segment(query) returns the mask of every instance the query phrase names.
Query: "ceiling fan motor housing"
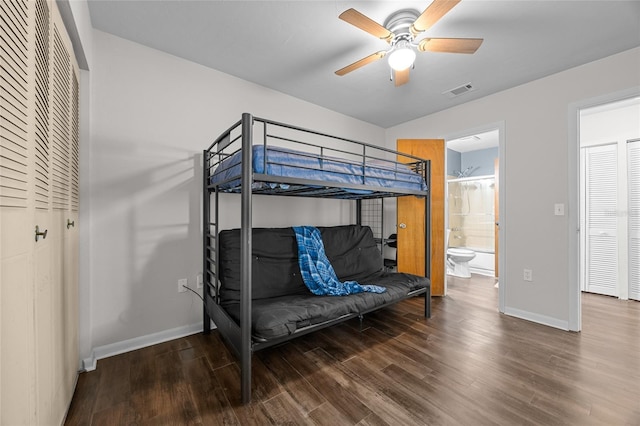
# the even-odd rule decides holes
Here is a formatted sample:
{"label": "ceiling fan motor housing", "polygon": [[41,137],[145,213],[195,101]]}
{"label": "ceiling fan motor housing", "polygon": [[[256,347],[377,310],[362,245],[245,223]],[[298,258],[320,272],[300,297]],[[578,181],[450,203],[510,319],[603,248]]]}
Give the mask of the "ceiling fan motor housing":
{"label": "ceiling fan motor housing", "polygon": [[397,41],[402,40],[413,41],[413,36],[411,33],[410,29],[414,22],[420,15],[419,11],[412,9],[403,9],[398,11],[397,11],[388,16],[384,23],[384,27],[391,31],[395,36],[391,43],[393,46]]}
{"label": "ceiling fan motor housing", "polygon": [[396,71],[403,71],[413,66],[415,58],[415,51],[411,48],[415,46],[413,42],[414,37],[410,30],[416,19],[420,14],[418,11],[411,9],[402,9],[390,15],[385,21],[385,27],[395,35],[390,43],[392,48],[387,52],[389,66]]}

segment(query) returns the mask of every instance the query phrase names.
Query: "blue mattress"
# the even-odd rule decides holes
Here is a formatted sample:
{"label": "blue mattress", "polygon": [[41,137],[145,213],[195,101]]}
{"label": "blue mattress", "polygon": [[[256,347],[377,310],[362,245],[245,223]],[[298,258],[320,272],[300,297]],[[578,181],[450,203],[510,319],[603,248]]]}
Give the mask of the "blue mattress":
{"label": "blue mattress", "polygon": [[[317,181],[370,186],[375,187],[400,189],[418,191],[427,191],[426,184],[422,176],[414,172],[407,166],[393,161],[371,160],[365,163],[333,157],[322,156],[312,153],[292,150],[280,147],[267,147],[265,156],[265,149],[263,145],[253,145],[253,173],[258,174],[295,178]],[[238,151],[220,163],[210,178],[210,184],[219,184],[222,190],[236,188],[240,185],[241,167],[241,152]],[[280,184],[270,182],[266,184],[273,187]],[[265,185],[259,181],[256,185]]]}

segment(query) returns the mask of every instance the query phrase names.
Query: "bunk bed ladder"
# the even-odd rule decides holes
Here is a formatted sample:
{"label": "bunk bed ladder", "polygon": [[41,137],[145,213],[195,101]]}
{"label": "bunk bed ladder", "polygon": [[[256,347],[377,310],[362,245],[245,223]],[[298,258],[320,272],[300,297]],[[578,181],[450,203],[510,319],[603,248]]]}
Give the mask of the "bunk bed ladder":
{"label": "bunk bed ladder", "polygon": [[[209,334],[211,330],[211,323],[214,313],[210,311],[207,305],[207,300],[212,297],[216,305],[219,301],[219,289],[218,272],[219,259],[218,234],[219,229],[218,222],[219,215],[218,205],[219,193],[216,187],[212,187],[208,181],[209,171],[212,166],[211,161],[211,155],[209,150],[203,151],[203,170],[205,170],[203,184],[203,243],[202,264],[203,286],[203,334]],[[214,203],[213,215],[211,209],[211,198],[212,192],[214,197]]]}
{"label": "bunk bed ladder", "polygon": [[[202,255],[203,287],[203,292],[210,292],[209,284],[214,279],[211,275],[210,257],[212,254],[210,250],[211,233],[210,232],[210,207],[209,176],[209,169],[210,165],[209,158],[209,150],[203,150],[203,205],[203,251]],[[209,334],[211,330],[211,319],[208,312],[206,298],[203,304],[203,334]]]}

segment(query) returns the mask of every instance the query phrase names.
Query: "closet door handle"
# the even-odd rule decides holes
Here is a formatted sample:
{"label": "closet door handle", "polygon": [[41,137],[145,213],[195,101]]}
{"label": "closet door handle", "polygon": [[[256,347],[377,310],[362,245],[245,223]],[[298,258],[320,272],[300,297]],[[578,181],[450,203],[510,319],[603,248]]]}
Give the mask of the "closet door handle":
{"label": "closet door handle", "polygon": [[67,229],[71,228],[69,227],[74,227],[75,225],[75,221],[71,221],[69,218],[67,221]]}
{"label": "closet door handle", "polygon": [[408,226],[404,223],[401,223],[398,225],[400,229],[406,229],[407,227]]}
{"label": "closet door handle", "polygon": [[40,236],[44,239],[46,238],[48,230],[45,229],[42,233],[41,231],[40,233],[39,226],[36,225],[35,230],[35,241],[38,242]]}

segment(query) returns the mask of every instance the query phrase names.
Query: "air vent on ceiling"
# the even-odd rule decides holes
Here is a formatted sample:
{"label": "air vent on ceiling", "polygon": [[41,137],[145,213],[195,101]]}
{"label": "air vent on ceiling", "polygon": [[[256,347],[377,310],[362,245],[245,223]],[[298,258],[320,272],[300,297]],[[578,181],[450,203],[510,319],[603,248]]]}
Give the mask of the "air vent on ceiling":
{"label": "air vent on ceiling", "polygon": [[453,98],[468,92],[475,90],[471,83],[467,83],[465,84],[457,87],[446,91],[442,93],[444,95],[450,98]]}

